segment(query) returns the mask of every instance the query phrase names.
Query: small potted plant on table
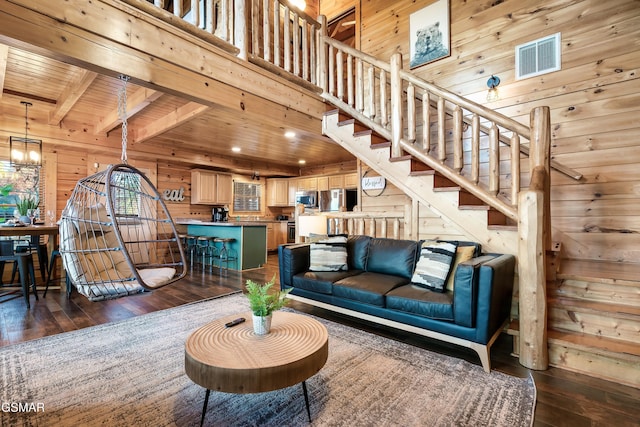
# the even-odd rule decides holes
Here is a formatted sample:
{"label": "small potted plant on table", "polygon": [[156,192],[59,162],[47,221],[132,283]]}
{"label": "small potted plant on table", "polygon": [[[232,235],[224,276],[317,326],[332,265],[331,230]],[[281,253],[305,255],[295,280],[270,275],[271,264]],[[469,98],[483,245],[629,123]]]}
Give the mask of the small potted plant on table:
{"label": "small potted plant on table", "polygon": [[253,316],[253,322],[254,332],[259,335],[264,335],[269,333],[273,312],[282,308],[288,303],[286,296],[292,289],[282,290],[270,291],[275,282],[275,274],[270,281],[264,284],[260,284],[250,280],[246,281],[247,296]]}
{"label": "small potted plant on table", "polygon": [[23,197],[18,198],[16,204],[16,208],[18,211],[20,216],[19,220],[23,223],[27,224],[32,224],[32,218],[29,217],[29,211],[33,210],[38,209],[39,202],[36,196],[28,195]]}

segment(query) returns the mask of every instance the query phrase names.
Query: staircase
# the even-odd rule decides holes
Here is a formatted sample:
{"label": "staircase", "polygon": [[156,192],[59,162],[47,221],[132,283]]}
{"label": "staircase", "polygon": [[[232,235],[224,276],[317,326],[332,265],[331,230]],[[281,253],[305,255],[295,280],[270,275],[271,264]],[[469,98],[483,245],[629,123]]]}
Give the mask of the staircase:
{"label": "staircase", "polygon": [[338,110],[334,109],[325,113],[323,120],[323,133],[370,166],[413,199],[418,200],[430,209],[440,214],[446,220],[454,224],[457,228],[477,241],[490,251],[517,254],[517,227],[503,214],[488,206],[476,197],[433,169],[409,155],[398,157],[391,157],[391,143],[384,138]]}

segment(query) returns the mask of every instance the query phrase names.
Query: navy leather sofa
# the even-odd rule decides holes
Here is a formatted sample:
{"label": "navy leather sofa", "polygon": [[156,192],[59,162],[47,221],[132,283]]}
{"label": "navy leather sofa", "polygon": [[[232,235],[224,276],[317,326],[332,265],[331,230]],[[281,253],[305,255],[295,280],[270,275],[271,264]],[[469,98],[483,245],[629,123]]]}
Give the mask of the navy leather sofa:
{"label": "navy leather sofa", "polygon": [[478,355],[485,371],[490,373],[490,348],[509,318],[514,278],[515,259],[513,255],[491,254],[482,254],[480,245],[470,242],[458,242],[462,246],[475,245],[474,258],[459,264],[455,271],[454,290],[442,293],[429,290],[412,284],[411,279],[420,254],[421,242],[360,236],[350,236],[347,241],[348,271],[309,271],[310,259],[310,244],[288,244],[279,246],[279,268],[281,289],[293,288],[289,295],[293,299],[381,324],[397,328],[473,349]]}

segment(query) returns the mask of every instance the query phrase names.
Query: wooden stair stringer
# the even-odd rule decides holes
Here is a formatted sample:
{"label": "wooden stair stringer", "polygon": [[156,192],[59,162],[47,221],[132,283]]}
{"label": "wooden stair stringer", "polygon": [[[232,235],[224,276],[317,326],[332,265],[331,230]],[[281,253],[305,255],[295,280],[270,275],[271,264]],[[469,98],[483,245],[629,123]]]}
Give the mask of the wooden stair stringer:
{"label": "wooden stair stringer", "polygon": [[325,114],[323,121],[323,134],[327,136],[357,157],[408,195],[417,200],[470,238],[481,243],[487,251],[502,253],[517,254],[517,232],[510,230],[489,230],[486,211],[470,210],[459,210],[457,192],[434,191],[432,175],[411,175],[411,160],[395,161],[390,158],[390,151],[386,149],[371,149],[369,135],[361,133],[354,135],[358,130],[349,125],[338,123],[338,114]]}

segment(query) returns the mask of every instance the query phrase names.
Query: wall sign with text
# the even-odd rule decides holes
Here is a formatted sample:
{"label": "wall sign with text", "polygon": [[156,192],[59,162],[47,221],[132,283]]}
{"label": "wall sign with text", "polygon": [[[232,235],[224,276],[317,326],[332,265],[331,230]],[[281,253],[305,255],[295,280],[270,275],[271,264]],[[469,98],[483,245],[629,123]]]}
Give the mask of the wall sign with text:
{"label": "wall sign with text", "polygon": [[184,187],[180,187],[179,189],[167,189],[163,191],[162,196],[165,201],[179,202],[184,200],[185,199],[184,192]]}
{"label": "wall sign with text", "polygon": [[371,177],[363,176],[361,180],[361,184],[363,193],[370,197],[375,197],[379,196],[383,193],[386,186],[386,180],[384,177],[380,176]]}
{"label": "wall sign with text", "polygon": [[362,190],[383,190],[386,186],[386,179],[380,175],[376,177],[362,177]]}

